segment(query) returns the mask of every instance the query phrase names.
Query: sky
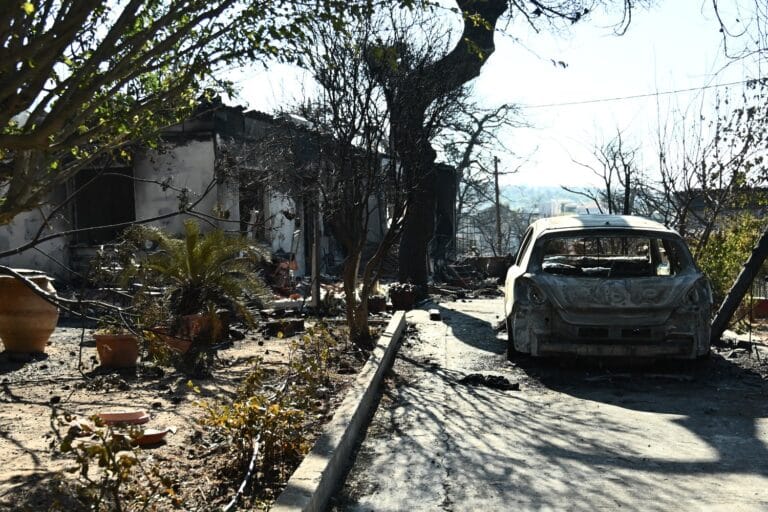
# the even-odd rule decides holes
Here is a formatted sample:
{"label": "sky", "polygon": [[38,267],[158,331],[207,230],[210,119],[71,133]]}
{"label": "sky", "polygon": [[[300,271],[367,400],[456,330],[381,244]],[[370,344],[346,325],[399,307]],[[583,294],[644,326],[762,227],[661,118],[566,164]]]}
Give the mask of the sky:
{"label": "sky", "polygon": [[[628,32],[622,36],[615,36],[611,22],[618,17],[596,13],[591,20],[574,24],[568,33],[541,31],[538,35],[521,23],[508,27],[506,33],[496,33],[496,48],[473,85],[479,104],[491,108],[507,102],[519,105],[522,117],[529,127],[509,130],[501,134],[505,144],[515,156],[500,153],[502,170],[521,166],[518,173],[502,176],[502,185],[565,185],[573,187],[596,185],[600,182],[593,173],[574,162],[593,163],[592,151],[594,146],[610,139],[620,129],[625,142],[640,149],[641,165],[652,169],[656,152],[654,144],[658,113],[667,118],[674,107],[683,111],[693,105],[697,113],[701,104],[709,105],[722,89],[714,85],[741,81],[754,75],[754,70],[741,63],[727,64],[710,0],[659,0],[652,9],[635,11]],[[306,75],[296,68],[281,65],[241,73],[237,80],[241,88],[240,102],[251,108],[270,112],[295,102],[311,85]],[[696,91],[654,96],[656,92],[677,91],[696,88]],[[649,94],[649,97],[609,101],[605,99]],[[578,105],[561,105],[565,103],[591,101]],[[552,60],[567,63],[566,67],[554,64]],[[733,12],[724,12],[725,16],[737,17]]]}

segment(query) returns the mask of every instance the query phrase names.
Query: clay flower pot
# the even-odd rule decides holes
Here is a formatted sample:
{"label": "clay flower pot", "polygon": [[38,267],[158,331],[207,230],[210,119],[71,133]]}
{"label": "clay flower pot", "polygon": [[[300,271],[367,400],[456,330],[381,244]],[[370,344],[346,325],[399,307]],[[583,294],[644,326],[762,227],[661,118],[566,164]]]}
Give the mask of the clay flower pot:
{"label": "clay flower pot", "polygon": [[136,366],[139,354],[138,339],[132,334],[98,334],[92,334],[96,342],[96,347],[101,365],[106,368],[126,368]]}
{"label": "clay flower pot", "polygon": [[[59,313],[56,307],[36,294],[24,283],[15,277],[2,275],[0,279],[0,336],[7,352],[36,353],[44,352],[48,339],[55,329],[57,324]],[[32,271],[21,272],[44,291],[55,294],[56,291],[52,285],[53,279],[41,273]]]}
{"label": "clay flower pot", "polygon": [[386,298],[382,295],[372,295],[368,297],[368,313],[380,313],[386,311]]}
{"label": "clay flower pot", "polygon": [[395,284],[390,287],[389,292],[393,307],[394,310],[401,310],[408,311],[414,308],[416,298],[416,290],[414,286],[409,284]]}
{"label": "clay flower pot", "polygon": [[228,330],[229,321],[227,312],[223,310],[216,311],[216,321],[214,321],[209,313],[201,313],[181,316],[181,327],[178,334],[180,338],[184,339],[195,340],[199,338],[211,343],[216,343],[222,341],[225,337]]}
{"label": "clay flower pot", "polygon": [[140,446],[149,446],[153,445],[158,444],[163,441],[170,429],[165,429],[148,429],[144,430],[142,434],[136,439],[136,443]]}
{"label": "clay flower pot", "polygon": [[109,425],[127,424],[130,425],[143,424],[148,422],[150,418],[149,414],[144,409],[138,409],[134,410],[125,410],[107,411],[96,414],[104,424]]}
{"label": "clay flower pot", "polygon": [[155,336],[151,338],[149,346],[149,351],[151,355],[157,355],[163,351],[163,347],[171,351],[181,354],[187,353],[192,343],[191,339],[183,338],[171,335],[170,335],[167,327],[156,327],[150,331]]}

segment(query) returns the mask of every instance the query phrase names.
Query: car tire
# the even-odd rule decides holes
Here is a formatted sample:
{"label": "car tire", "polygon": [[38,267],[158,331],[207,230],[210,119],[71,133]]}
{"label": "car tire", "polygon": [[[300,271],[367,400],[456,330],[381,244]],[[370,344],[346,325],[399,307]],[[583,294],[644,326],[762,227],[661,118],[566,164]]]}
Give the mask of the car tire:
{"label": "car tire", "polygon": [[507,317],[506,319],[507,339],[508,337],[507,346],[507,359],[511,361],[521,354],[515,348],[512,334],[513,330],[513,325],[511,317]]}

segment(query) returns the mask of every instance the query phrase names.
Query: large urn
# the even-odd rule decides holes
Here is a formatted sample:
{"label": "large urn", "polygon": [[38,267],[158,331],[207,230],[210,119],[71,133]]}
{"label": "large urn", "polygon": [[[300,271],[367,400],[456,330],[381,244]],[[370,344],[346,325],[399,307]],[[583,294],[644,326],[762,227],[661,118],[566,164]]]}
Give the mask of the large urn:
{"label": "large urn", "polygon": [[[7,352],[32,353],[39,353],[44,352],[48,339],[55,329],[57,324],[59,313],[56,307],[35,293],[29,286],[14,276],[0,275],[0,338]],[[21,270],[16,271],[45,291],[54,295],[56,291],[52,284],[53,279],[40,272]]]}

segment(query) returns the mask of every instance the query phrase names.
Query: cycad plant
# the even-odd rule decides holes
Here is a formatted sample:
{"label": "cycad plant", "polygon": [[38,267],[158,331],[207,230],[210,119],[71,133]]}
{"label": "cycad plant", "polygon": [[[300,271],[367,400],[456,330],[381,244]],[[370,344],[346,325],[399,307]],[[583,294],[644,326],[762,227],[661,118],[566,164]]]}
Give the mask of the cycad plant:
{"label": "cycad plant", "polygon": [[165,290],[164,297],[172,316],[171,329],[177,329],[182,317],[223,308],[239,313],[248,323],[253,324],[253,318],[246,306],[246,299],[255,300],[263,304],[268,301],[271,294],[258,273],[260,264],[268,255],[243,237],[225,234],[222,230],[214,230],[202,235],[199,224],[191,218],[184,223],[183,238],[174,238],[156,227],[144,226],[134,226],[125,236],[137,247],[156,246],[156,250],[150,252],[140,261],[126,269],[125,278],[139,281],[144,286],[159,287]]}

